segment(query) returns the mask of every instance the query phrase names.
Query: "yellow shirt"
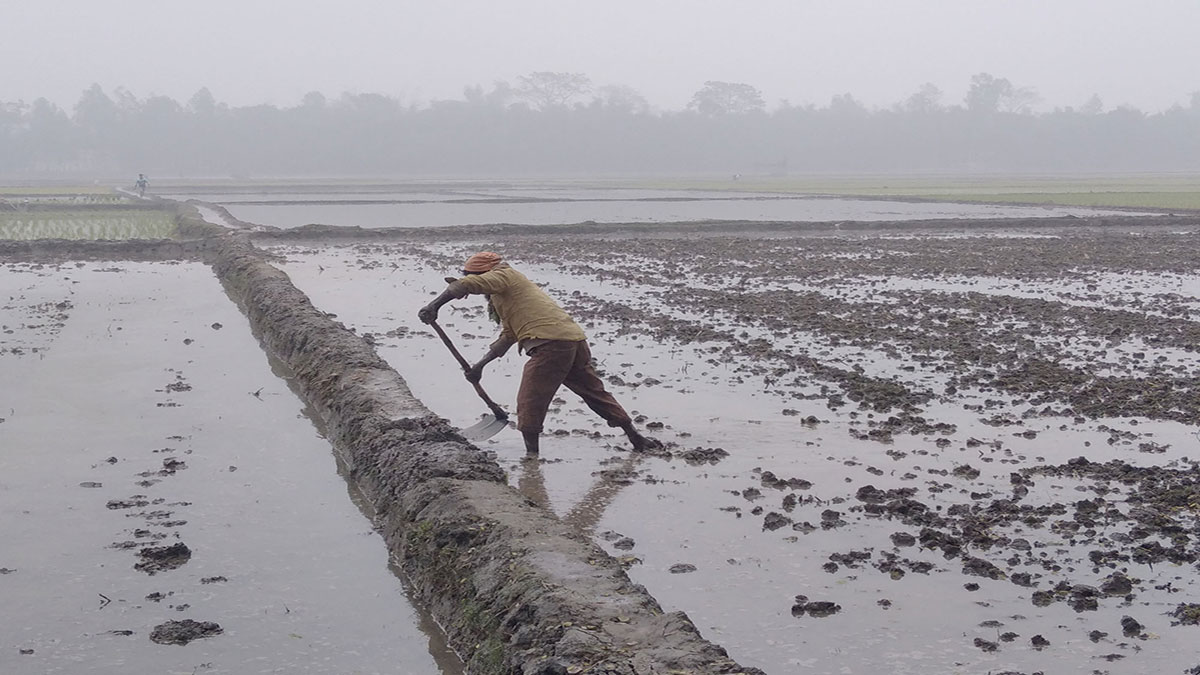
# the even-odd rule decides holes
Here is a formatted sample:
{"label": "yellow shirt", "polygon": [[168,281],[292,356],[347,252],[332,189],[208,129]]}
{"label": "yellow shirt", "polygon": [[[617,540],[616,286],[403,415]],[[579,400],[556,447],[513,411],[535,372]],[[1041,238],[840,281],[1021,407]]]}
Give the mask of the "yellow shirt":
{"label": "yellow shirt", "polygon": [[502,262],[495,268],[483,274],[465,276],[457,282],[470,294],[489,294],[493,306],[501,319],[502,333],[494,345],[502,345],[505,349],[513,343],[531,340],[550,340],[581,341],[587,338],[580,327],[553,299],[521,273]]}

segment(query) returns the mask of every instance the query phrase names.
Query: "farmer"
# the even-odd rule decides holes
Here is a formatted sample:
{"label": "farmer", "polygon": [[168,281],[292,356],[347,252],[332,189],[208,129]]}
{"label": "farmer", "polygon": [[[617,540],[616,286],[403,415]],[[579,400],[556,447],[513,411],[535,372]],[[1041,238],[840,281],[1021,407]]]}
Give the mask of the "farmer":
{"label": "farmer", "polygon": [[505,263],[500,255],[492,252],[480,252],[470,257],[463,266],[464,278],[450,281],[446,290],[418,312],[418,318],[426,324],[436,320],[439,308],[448,302],[472,294],[482,294],[486,297],[489,317],[502,326],[501,334],[483,358],[464,374],[473,383],[480,382],[485,365],[506,353],[515,342],[528,357],[517,396],[517,429],[522,433],[527,455],[538,455],[539,438],[549,406],[560,385],[564,385],[581,397],[586,404],[612,427],[621,427],[636,451],[662,447],[660,441],[641,435],[634,427],[630,416],[606,389],[591,364],[591,355],[584,331],[547,294],[522,274]]}

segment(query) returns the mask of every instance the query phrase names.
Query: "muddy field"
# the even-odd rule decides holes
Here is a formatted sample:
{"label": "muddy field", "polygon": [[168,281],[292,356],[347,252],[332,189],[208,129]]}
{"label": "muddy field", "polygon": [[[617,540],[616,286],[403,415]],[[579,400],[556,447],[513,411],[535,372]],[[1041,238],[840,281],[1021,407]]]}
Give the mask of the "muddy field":
{"label": "muddy field", "polygon": [[774,222],[883,222],[924,219],[1035,218],[1116,215],[1120,211],[1047,205],[942,203],[910,198],[847,198],[826,194],[795,194],[731,189],[732,185],[723,185],[721,190],[628,188],[590,181],[416,181],[387,185],[246,185],[236,192],[181,186],[163,188],[170,197],[222,212],[228,224],[244,223],[289,229],[315,224],[367,228],[421,228],[506,223],[540,227],[586,223],[692,223],[716,221]]}
{"label": "muddy field", "polygon": [[[249,230],[320,311],[356,332],[401,374],[422,404],[461,427],[485,412],[440,342],[414,315],[473,250],[497,249],[546,288],[585,325],[604,379],[665,452],[635,453],[565,390],[552,408],[540,461],[524,460],[519,435],[508,429],[486,443],[519,491],[604,548],[669,611],[682,610],[741,665],[774,673],[1093,673],[1193,672],[1200,607],[1195,601],[1200,424],[1196,339],[1200,301],[1195,218],[1059,218],[851,223],[704,223],[451,227],[396,231],[310,227],[271,233],[213,206],[199,211],[214,222]],[[0,643],[2,672],[245,672],[455,672],[460,666],[428,619],[408,606],[358,494],[344,484],[316,414],[287,385],[293,374],[265,357],[233,299],[224,295],[207,265],[169,258],[196,256],[203,243],[87,246],[51,265],[55,247],[17,242],[1,246],[0,364],[7,384],[0,398],[0,504],[9,515],[0,529],[0,592],[25,620]],[[482,354],[495,333],[477,297],[446,307],[442,322],[470,359]],[[510,411],[523,359],[514,353],[490,366],[483,384]],[[584,655],[602,635],[540,615],[537,633]],[[568,660],[580,672],[607,672],[605,657]],[[666,621],[663,630],[688,632],[686,623]]]}
{"label": "muddy field", "polygon": [[[1200,294],[1194,224],[1169,220],[1147,225],[1052,227],[1020,224],[841,231],[678,229],[646,234],[558,229],[536,236],[466,229],[373,242],[261,240],[314,303],[374,343],[429,408],[464,426],[484,411],[437,339],[414,316],[468,252],[497,249],[550,290],[586,327],[602,372],[617,395],[669,449],[660,455],[635,455],[566,391],[552,412],[540,462],[522,461],[519,434],[507,430],[488,443],[517,487],[602,543],[668,609],[681,609],[738,661],[775,673],[1183,672],[1200,664],[1194,649],[1200,606],[1196,605],[1200,399],[1197,343]],[[446,308],[443,323],[471,359],[495,334],[476,298]],[[494,399],[511,407],[522,360],[514,353],[490,367],[483,382]]]}
{"label": "muddy field", "polygon": [[0,674],[153,673],[460,673],[458,660],[439,639],[440,631],[408,603],[401,581],[390,570],[386,548],[343,481],[329,443],[280,370],[263,352],[244,317],[205,263],[190,261],[0,263],[0,534],[0,600],[6,617],[0,633]]}

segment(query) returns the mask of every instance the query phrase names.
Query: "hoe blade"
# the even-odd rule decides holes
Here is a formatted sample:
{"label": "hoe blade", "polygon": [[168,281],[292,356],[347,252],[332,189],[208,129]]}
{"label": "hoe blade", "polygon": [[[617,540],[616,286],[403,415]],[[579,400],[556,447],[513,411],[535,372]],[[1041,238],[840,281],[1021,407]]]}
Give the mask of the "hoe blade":
{"label": "hoe blade", "polygon": [[462,429],[461,433],[466,439],[477,442],[486,440],[497,434],[508,425],[507,419],[500,419],[493,415],[489,414],[484,416],[481,421],[469,427]]}

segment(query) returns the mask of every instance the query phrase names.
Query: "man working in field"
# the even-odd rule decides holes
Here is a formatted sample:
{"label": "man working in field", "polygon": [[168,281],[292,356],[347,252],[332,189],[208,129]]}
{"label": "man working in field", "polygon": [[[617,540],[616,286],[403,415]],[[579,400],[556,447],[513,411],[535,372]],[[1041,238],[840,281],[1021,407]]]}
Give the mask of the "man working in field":
{"label": "man working in field", "polygon": [[575,321],[544,292],[522,274],[503,261],[500,255],[492,252],[482,252],[469,257],[464,266],[464,278],[450,281],[446,290],[418,312],[418,317],[424,324],[434,321],[441,306],[452,300],[472,294],[484,294],[487,300],[489,317],[501,325],[501,334],[483,358],[465,373],[470,382],[479,382],[485,366],[508,351],[515,342],[528,357],[517,396],[517,429],[522,433],[527,454],[538,455],[539,438],[549,406],[560,385],[564,385],[583,399],[586,404],[612,427],[623,429],[636,451],[662,446],[658,441],[644,436],[636,430],[629,415],[606,389],[591,364],[591,352],[584,333]]}

